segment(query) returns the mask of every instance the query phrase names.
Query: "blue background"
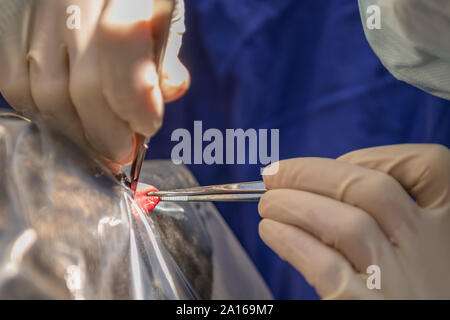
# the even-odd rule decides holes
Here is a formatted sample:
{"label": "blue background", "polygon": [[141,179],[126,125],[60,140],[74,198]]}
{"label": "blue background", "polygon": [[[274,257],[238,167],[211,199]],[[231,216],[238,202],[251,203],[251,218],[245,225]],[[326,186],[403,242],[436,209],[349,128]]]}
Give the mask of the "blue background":
{"label": "blue background", "polygon": [[[386,71],[370,48],[364,36],[356,0],[187,0],[186,5],[186,21],[187,31],[181,58],[189,68],[192,76],[191,91],[180,101],[167,105],[164,126],[151,143],[150,158],[170,158],[171,149],[177,143],[169,141],[172,131],[177,128],[193,129],[193,120],[203,120],[203,129],[217,128],[223,131],[227,128],[280,129],[280,158],[319,156],[324,157],[335,157],[355,149],[401,143],[440,143],[450,147],[450,103],[427,94],[395,79]],[[275,297],[282,299],[318,298],[316,294],[299,273],[267,248],[257,234],[259,219],[256,204],[217,204],[218,208],[267,282]],[[260,179],[260,165],[189,165],[201,185]]]}

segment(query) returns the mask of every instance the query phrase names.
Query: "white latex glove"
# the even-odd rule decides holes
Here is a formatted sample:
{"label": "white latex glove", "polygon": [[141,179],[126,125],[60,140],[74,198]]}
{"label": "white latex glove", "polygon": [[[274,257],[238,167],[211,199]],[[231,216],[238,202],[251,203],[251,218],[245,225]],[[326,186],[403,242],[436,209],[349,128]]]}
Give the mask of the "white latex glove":
{"label": "white latex glove", "polygon": [[[398,79],[409,83],[432,94],[445,98],[450,100],[450,40],[450,1],[446,0],[359,0],[361,15],[366,36],[373,49],[387,69]],[[374,12],[369,6],[377,5],[380,10],[380,29],[369,29],[367,22],[371,25]]]}
{"label": "white latex glove", "polygon": [[[135,133],[152,137],[161,125],[163,114],[163,100],[171,101],[183,95],[189,84],[189,74],[178,58],[184,27],[184,1],[177,1],[175,13],[172,23],[166,55],[163,65],[163,81],[160,87],[154,61],[154,38],[164,24],[170,22],[168,6],[155,5],[158,0],[1,0],[0,6],[0,91],[8,102],[17,110],[27,114],[38,112],[47,117],[78,143],[90,146],[98,153],[114,163],[125,164],[132,160],[136,142]],[[80,7],[80,29],[71,29],[66,25],[70,15],[66,11],[72,4]]]}
{"label": "white latex glove", "polygon": [[[344,155],[337,160],[317,158],[303,158],[280,161],[278,174],[264,176],[264,181],[269,190],[260,200],[259,211],[263,219],[260,225],[260,234],[265,243],[303,274],[309,283],[314,286],[321,297],[328,299],[365,299],[380,298],[385,299],[450,298],[450,151],[445,147],[437,145],[398,145],[360,150]],[[381,289],[368,289],[366,279],[373,274],[366,273],[370,265],[377,265],[380,269]]]}

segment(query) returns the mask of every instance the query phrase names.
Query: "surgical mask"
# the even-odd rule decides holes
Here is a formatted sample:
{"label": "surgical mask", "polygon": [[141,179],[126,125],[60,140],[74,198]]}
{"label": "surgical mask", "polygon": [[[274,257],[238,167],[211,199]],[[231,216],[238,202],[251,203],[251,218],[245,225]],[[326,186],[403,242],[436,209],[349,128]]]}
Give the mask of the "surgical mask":
{"label": "surgical mask", "polygon": [[360,11],[366,36],[371,46],[383,64],[397,79],[401,80],[437,96],[450,100],[450,0],[359,0]]}

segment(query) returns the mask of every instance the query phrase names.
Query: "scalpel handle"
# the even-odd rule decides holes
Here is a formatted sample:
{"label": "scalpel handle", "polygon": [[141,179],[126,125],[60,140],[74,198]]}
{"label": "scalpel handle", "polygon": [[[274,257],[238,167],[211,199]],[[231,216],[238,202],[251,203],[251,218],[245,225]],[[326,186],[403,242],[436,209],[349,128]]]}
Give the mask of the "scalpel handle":
{"label": "scalpel handle", "polygon": [[[155,12],[161,8],[165,9],[169,7],[170,14],[170,18],[163,27],[161,32],[154,42],[154,58],[160,81],[162,78],[162,67],[170,29],[171,22],[175,6],[175,0],[154,0]],[[130,176],[131,181],[130,186],[134,196],[136,191],[143,162],[144,162],[150,139],[149,137],[145,137],[139,134],[136,134],[138,150],[137,151],[131,167]]]}

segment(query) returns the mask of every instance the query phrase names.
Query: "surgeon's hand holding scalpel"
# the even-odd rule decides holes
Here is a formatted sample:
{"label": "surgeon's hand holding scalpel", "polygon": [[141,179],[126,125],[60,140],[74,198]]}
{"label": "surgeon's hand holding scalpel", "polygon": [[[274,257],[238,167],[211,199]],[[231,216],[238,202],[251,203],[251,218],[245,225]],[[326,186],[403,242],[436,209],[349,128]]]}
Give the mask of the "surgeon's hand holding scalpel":
{"label": "surgeon's hand holding scalpel", "polygon": [[171,25],[166,53],[162,68],[162,82],[158,76],[154,53],[155,40],[159,35],[166,19],[170,19],[170,11],[155,5],[156,0],[70,0],[53,1],[41,0],[1,0],[0,8],[0,91],[8,102],[18,111],[27,114],[40,113],[64,131],[73,140],[94,150],[114,169],[133,160],[137,145],[135,133],[148,137],[154,135],[161,125],[163,114],[163,101],[169,102],[183,96],[189,85],[189,74],[178,58],[184,27],[184,5],[182,1],[177,1]]}

